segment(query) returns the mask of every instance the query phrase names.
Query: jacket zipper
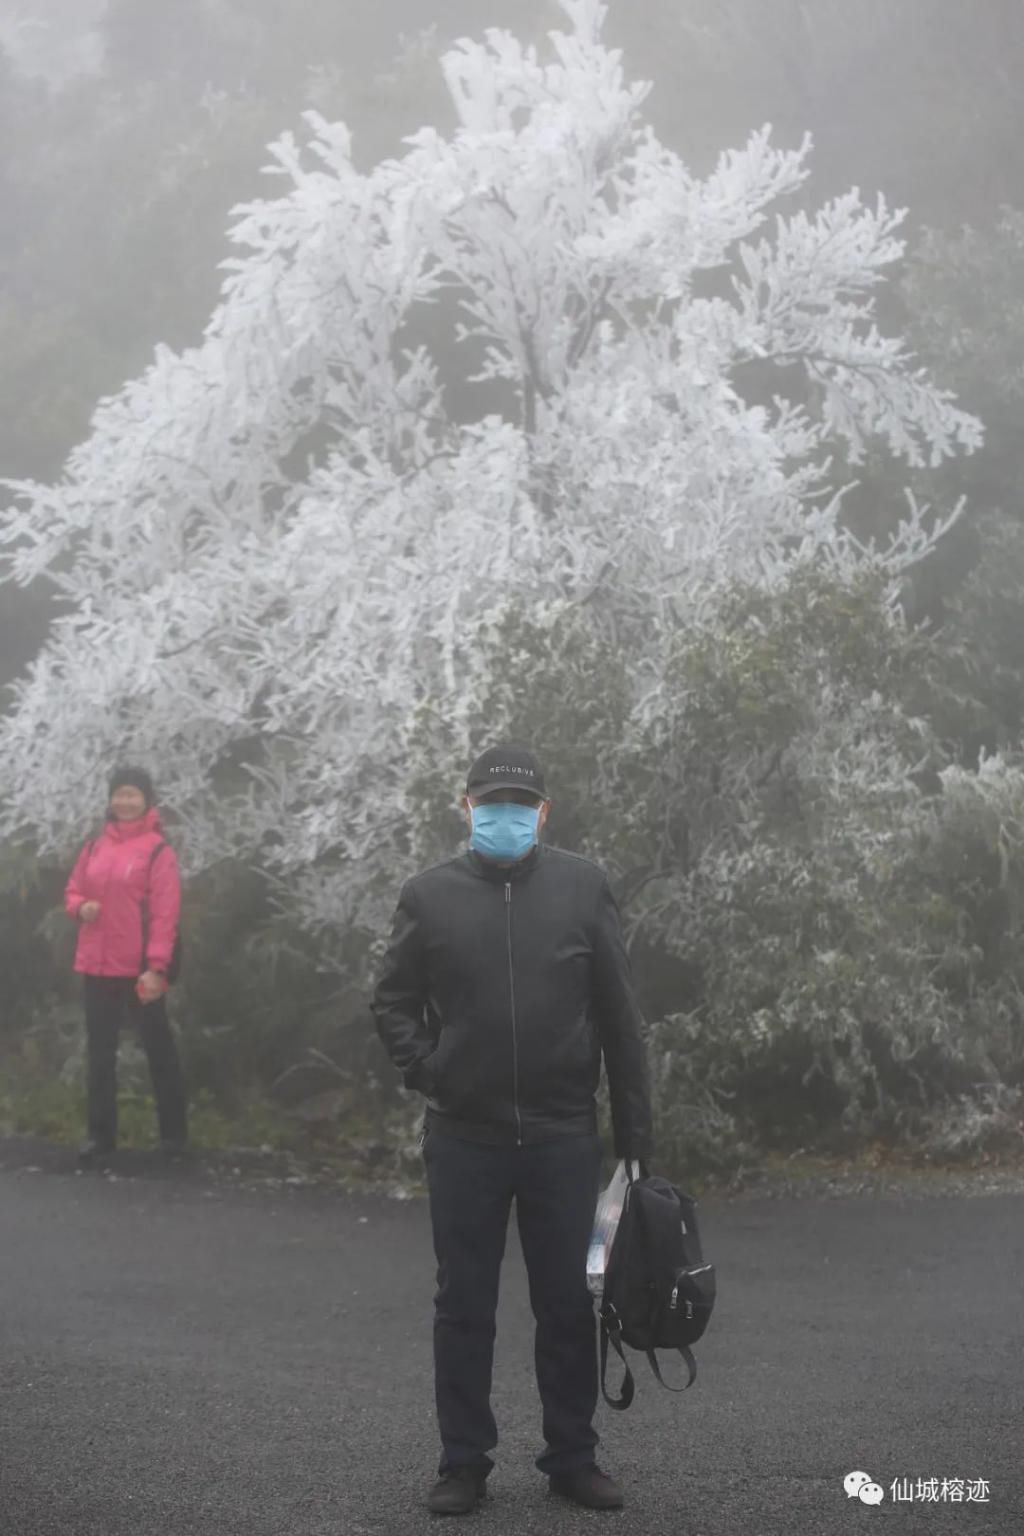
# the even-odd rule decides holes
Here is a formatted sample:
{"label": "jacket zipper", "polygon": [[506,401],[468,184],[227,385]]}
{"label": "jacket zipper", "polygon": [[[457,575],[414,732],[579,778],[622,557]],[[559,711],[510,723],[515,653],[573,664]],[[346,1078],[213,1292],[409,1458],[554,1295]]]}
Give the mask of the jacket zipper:
{"label": "jacket zipper", "polygon": [[514,1105],[517,1127],[517,1145],[522,1146],[522,1126],[519,1108],[518,1085],[518,1046],[515,1011],[511,937],[511,882],[505,882],[506,898],[507,930],[509,966],[514,1067]]}

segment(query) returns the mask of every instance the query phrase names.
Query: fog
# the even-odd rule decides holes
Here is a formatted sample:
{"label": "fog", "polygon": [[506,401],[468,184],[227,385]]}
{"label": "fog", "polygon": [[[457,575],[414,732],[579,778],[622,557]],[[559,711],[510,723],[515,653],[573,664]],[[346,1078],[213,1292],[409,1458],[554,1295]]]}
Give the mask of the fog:
{"label": "fog", "polygon": [[[791,1531],[837,1529],[834,1502],[990,1502],[993,1533],[1019,1529],[1024,1487],[1010,1454],[1022,1404],[1005,1345],[1018,1295],[1024,1084],[1024,432],[1024,11],[1017,0],[433,0],[0,0],[0,1181],[19,1255],[9,1423],[17,1445],[0,1497],[28,1533],[228,1529],[225,1487],[239,1485],[238,1530],[414,1529],[372,1478],[430,1476],[428,1289],[457,1208],[456,1151],[473,1140],[519,1154],[595,1113],[603,1187],[650,1119],[653,1172],[701,1199],[704,1246],[732,1293],[697,1346],[701,1384],[670,1407],[647,1378],[639,1407],[603,1426],[641,1530],[667,1529],[685,1495],[705,1532],[757,1532],[791,1498]],[[520,1275],[503,1310],[502,1405],[525,1446],[535,1405],[508,1319],[532,1326]],[[532,1221],[523,1183],[521,1237],[535,1305],[554,1236]],[[336,1318],[355,1334],[351,1386],[367,1417],[336,1410]],[[122,1438],[136,1392],[174,1417],[172,1440]],[[323,1467],[336,1430],[362,1458],[351,1489]],[[91,1337],[112,1386],[95,1422],[86,1358]],[[518,775],[488,805],[470,771],[494,747],[486,772]],[[94,1486],[93,1423],[122,1445]],[[971,1347],[950,1297],[979,1284]],[[598,1056],[605,1064],[593,1107],[573,1099]],[[709,1429],[682,1475],[677,1456],[704,1412]],[[145,836],[147,871],[123,844]]]}

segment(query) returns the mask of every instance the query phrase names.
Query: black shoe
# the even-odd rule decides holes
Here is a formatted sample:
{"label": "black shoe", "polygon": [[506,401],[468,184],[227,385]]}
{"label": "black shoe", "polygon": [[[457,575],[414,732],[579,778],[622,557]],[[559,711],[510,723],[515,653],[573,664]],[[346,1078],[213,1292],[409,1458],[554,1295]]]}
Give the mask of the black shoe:
{"label": "black shoe", "polygon": [[78,1153],[78,1162],[84,1166],[90,1166],[110,1156],[116,1149],[116,1144],[93,1138],[89,1138],[81,1144]]}
{"label": "black shoe", "polygon": [[551,1491],[576,1503],[592,1509],[610,1509],[623,1507],[625,1497],[617,1484],[593,1464],[573,1472],[551,1475],[549,1481]]}
{"label": "black shoe", "polygon": [[183,1138],[165,1138],[160,1140],[160,1151],[163,1157],[170,1161],[181,1161],[187,1149],[187,1141]]}
{"label": "black shoe", "polygon": [[428,1507],[432,1512],[440,1514],[458,1514],[471,1512],[486,1495],[486,1476],[469,1467],[458,1467],[442,1473],[428,1496]]}

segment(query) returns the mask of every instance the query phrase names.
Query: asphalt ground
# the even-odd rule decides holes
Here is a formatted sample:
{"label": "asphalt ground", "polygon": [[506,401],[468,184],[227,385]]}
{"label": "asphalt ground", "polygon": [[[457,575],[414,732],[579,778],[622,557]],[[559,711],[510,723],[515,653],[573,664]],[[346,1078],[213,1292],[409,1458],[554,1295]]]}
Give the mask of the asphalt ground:
{"label": "asphalt ground", "polygon": [[[439,1528],[509,1533],[592,1531],[603,1525],[643,1536],[840,1536],[881,1527],[892,1533],[1024,1533],[1024,1194],[701,1201],[704,1246],[719,1272],[719,1298],[690,1391],[665,1393],[636,1355],[637,1399],[626,1414],[598,1405],[599,1460],[625,1487],[626,1510],[596,1514],[554,1499],[532,1462],[542,1447],[532,1355],[532,1318],[514,1218],[510,1225],[498,1321],[493,1402],[501,1436],[486,1504],[462,1522],[432,1518],[423,1503],[438,1464],[430,1346],[434,1265],[426,1203],[295,1187],[231,1186],[195,1166],[169,1171],[141,1153],[120,1163],[120,1176],[74,1172],[71,1152],[0,1142],[0,1531],[3,1536],[396,1536]],[[853,1470],[869,1473],[885,1492],[878,1506],[847,1495],[842,1481]]]}

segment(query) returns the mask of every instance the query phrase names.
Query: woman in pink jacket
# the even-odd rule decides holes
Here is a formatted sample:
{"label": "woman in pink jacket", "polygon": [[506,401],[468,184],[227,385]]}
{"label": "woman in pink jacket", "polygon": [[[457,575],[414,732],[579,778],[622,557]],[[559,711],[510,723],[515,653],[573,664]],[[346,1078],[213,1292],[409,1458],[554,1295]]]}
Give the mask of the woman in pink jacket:
{"label": "woman in pink jacket", "polygon": [[145,770],[126,768],[111,776],[108,816],[102,833],[83,847],[66,887],[65,909],[80,925],[74,969],[83,975],[88,1053],[88,1138],[80,1148],[80,1162],[91,1163],[115,1149],[117,1141],[116,1063],[119,1029],[127,1017],[137,1026],[147,1056],[155,1094],[162,1151],[173,1158],[186,1146],[186,1093],[180,1061],[166,1012],[167,974],[174,950],[180,911],[180,880],[176,853],[164,840],[152,780]]}

